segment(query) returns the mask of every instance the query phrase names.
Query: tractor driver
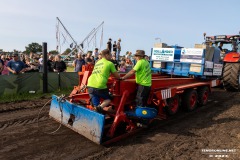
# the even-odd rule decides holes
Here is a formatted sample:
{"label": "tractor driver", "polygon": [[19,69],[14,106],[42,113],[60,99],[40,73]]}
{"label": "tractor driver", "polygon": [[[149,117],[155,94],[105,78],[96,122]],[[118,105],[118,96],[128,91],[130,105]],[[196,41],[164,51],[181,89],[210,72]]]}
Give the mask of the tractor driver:
{"label": "tractor driver", "polygon": [[[109,50],[107,49],[106,49],[101,52],[102,58],[103,59],[98,60],[94,67],[94,68],[90,77],[89,77],[87,86],[89,95],[90,95],[91,100],[94,107],[94,110],[101,113],[104,107],[106,107],[110,104],[111,100],[111,96],[109,95],[109,91],[107,87],[107,85],[108,79],[111,73],[112,73],[115,78],[120,79],[120,77],[114,65],[110,60],[111,60],[112,56]],[[104,99],[104,100],[100,105],[100,98]]]}
{"label": "tractor driver", "polygon": [[223,51],[222,46],[223,48],[223,42],[220,42],[219,46],[217,47],[219,48],[222,53]]}
{"label": "tractor driver", "polygon": [[223,45],[223,41],[222,43],[221,41],[218,47],[220,50],[220,60],[222,61],[225,55],[225,53],[223,49],[222,50]]}
{"label": "tractor driver", "polygon": [[139,106],[143,107],[146,106],[148,97],[150,93],[151,87],[152,82],[150,65],[148,61],[144,58],[145,56],[145,51],[143,50],[137,50],[135,55],[134,55],[137,62],[133,69],[126,74],[125,76],[121,77],[122,80],[126,79],[136,73],[136,82],[138,85],[136,99],[136,105]]}

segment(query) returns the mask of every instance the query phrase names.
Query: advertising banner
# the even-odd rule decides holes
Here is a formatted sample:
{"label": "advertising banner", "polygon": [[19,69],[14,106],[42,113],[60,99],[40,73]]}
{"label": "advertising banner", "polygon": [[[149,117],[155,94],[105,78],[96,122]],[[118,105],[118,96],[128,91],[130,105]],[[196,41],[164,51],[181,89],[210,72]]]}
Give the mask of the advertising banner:
{"label": "advertising banner", "polygon": [[190,67],[190,72],[195,72],[200,73],[201,71],[201,67],[203,67],[199,64],[191,64]]}
{"label": "advertising banner", "polygon": [[175,49],[173,48],[153,48],[152,52],[152,56],[151,56],[153,61],[156,60],[160,61],[173,62],[174,60],[174,53]]}
{"label": "advertising banner", "polygon": [[205,68],[204,71],[204,75],[208,76],[212,76],[213,74],[213,69],[211,68]]}
{"label": "advertising banner", "polygon": [[217,76],[221,76],[222,74],[222,72],[223,64],[214,64],[213,73],[213,75]]}
{"label": "advertising banner", "polygon": [[181,51],[181,55],[180,62],[196,63],[202,64],[200,63],[202,63],[203,49],[195,48],[182,48]]}

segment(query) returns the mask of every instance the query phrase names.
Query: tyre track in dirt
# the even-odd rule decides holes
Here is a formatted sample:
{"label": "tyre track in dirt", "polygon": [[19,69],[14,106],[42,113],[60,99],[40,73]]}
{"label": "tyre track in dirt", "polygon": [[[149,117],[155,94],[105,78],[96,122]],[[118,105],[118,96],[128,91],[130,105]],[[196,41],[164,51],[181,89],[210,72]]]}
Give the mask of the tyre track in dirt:
{"label": "tyre track in dirt", "polygon": [[[34,124],[25,125],[24,127],[20,126],[15,126],[14,131],[10,128],[4,129],[5,133],[1,133],[1,139],[4,139],[4,141],[2,140],[0,148],[0,159],[31,159],[71,159],[75,159],[82,156],[86,156],[92,154],[92,152],[99,152],[102,147],[97,145],[85,138],[63,126],[56,134],[52,135],[45,134],[41,132],[39,132],[35,122]],[[47,126],[48,125],[59,125],[55,122],[48,122]]]}
{"label": "tyre track in dirt", "polygon": [[[200,150],[203,149],[210,144],[211,140],[204,137],[198,135],[194,132],[185,128],[193,127],[191,128],[205,128],[204,123],[207,124],[206,127],[217,124],[218,122],[214,123],[210,122],[210,120],[225,111],[231,108],[231,103],[234,98],[238,99],[240,98],[240,94],[236,92],[227,92],[217,89],[217,91],[213,92],[207,105],[199,108],[191,113],[181,112],[177,115],[166,120],[159,121],[154,123],[151,127],[146,130],[144,130],[137,135],[130,138],[121,142],[118,142],[111,147],[104,150],[104,151],[95,154],[88,157],[83,157],[86,159],[124,159],[128,158],[133,159],[205,159]],[[221,123],[233,121],[237,127],[237,122],[240,126],[240,119],[235,117],[236,118],[229,118],[223,119]],[[151,137],[156,137],[160,138],[157,140]],[[207,115],[202,119],[200,117],[204,115]],[[155,146],[161,147],[156,150]],[[191,157],[198,157],[200,158],[190,158]],[[133,154],[137,152],[140,154]],[[237,134],[235,131],[235,136]],[[152,138],[154,141],[151,141]],[[239,101],[235,101],[238,103]],[[155,140],[158,142],[154,142]],[[194,151],[194,153],[190,153]],[[239,147],[240,150],[240,144]]]}
{"label": "tyre track in dirt", "polygon": [[48,101],[45,100],[38,100],[41,101],[36,107],[36,102],[22,102],[14,107],[2,104],[0,104],[0,107],[4,106],[6,108],[0,113],[0,160],[23,159],[64,159],[67,157],[71,157],[71,159],[75,159],[82,156],[86,156],[99,151],[102,146],[97,145],[75,132],[63,126],[59,129],[57,133],[53,135],[46,134],[40,131],[41,130],[46,131],[43,129],[49,128],[48,132],[55,130],[60,124],[53,120],[48,118],[49,107],[48,109],[46,105],[46,109],[42,112],[39,120],[40,124],[40,128],[38,128],[37,122],[37,118],[39,111],[43,105]]}
{"label": "tyre track in dirt", "polygon": [[[6,128],[7,127],[13,127],[19,125],[23,126],[23,125],[32,123],[36,123],[38,118],[37,118],[39,111],[42,106],[34,106],[30,105],[32,106],[27,106],[20,108],[22,106],[20,106],[13,108],[12,106],[8,107],[5,107],[4,111],[2,112],[0,112],[0,130],[2,130]],[[49,109],[43,112],[39,118],[40,121],[47,119],[47,117]],[[42,115],[43,114],[45,115]]]}
{"label": "tyre track in dirt", "polygon": [[[8,103],[4,103],[0,104],[0,130],[2,130],[8,127],[21,126],[25,125],[26,124],[36,123],[38,118],[37,117],[38,114],[41,107],[42,107],[51,99],[49,98],[41,98],[43,99],[33,100],[31,102],[27,101],[13,102]],[[48,117],[46,113],[49,111],[47,110],[45,110],[45,115],[41,115],[39,118],[39,121],[42,121],[47,119]]]}
{"label": "tyre track in dirt", "polygon": [[[14,110],[10,109],[6,112],[0,113],[0,160],[23,159],[187,159],[191,156],[201,155],[198,150],[210,145],[213,138],[202,135],[202,131],[198,130],[206,130],[206,135],[211,133],[211,126],[219,123],[235,122],[234,116],[224,120],[224,118],[217,121],[210,121],[222,113],[231,108],[229,104],[233,98],[240,98],[240,93],[227,93],[221,90],[218,90],[211,95],[209,103],[205,106],[190,113],[181,112],[177,115],[169,119],[160,121],[155,121],[153,125],[148,129],[142,131],[137,134],[126,139],[106,147],[94,144],[94,143],[64,126],[60,128],[56,134],[50,135],[39,132],[39,128],[37,126],[37,117],[40,107],[36,107],[30,104],[31,107],[26,106],[32,102],[25,102],[26,109]],[[46,128],[59,125],[60,124],[44,116],[39,120]],[[236,132],[234,130],[233,135],[235,136]],[[197,159],[201,159],[203,158],[198,156]],[[46,102],[46,100],[41,100],[44,101],[43,106]],[[47,109],[44,113],[48,113]]]}
{"label": "tyre track in dirt", "polygon": [[9,127],[13,127],[26,125],[28,124],[37,123],[38,121],[41,122],[48,119],[48,116],[42,116],[38,119],[37,115],[31,115],[33,116],[28,116],[17,119],[12,119],[1,121],[0,122],[0,131],[5,129]]}
{"label": "tyre track in dirt", "polygon": [[16,111],[28,109],[32,109],[41,107],[45,104],[51,99],[49,98],[41,98],[43,99],[33,100],[29,103],[29,101],[24,101],[14,102],[4,103],[0,103],[0,113]]}

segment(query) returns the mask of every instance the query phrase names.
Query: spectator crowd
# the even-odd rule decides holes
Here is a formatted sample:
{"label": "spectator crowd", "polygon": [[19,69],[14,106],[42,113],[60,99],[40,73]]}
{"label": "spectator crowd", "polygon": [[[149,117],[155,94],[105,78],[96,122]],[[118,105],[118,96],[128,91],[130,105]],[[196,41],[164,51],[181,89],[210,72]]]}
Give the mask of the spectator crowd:
{"label": "spectator crowd", "polygon": [[[43,72],[43,55],[36,54],[31,52],[28,56],[28,54],[22,54],[14,53],[10,55],[1,54],[0,59],[0,74],[3,75],[16,74],[28,72]],[[67,67],[65,62],[61,60],[61,56],[59,55],[53,55],[49,54],[48,57],[47,63],[47,67],[49,72],[62,72],[66,71]]]}
{"label": "spectator crowd", "polygon": [[[0,74],[3,75],[16,74],[28,72],[43,72],[43,55],[30,52],[32,53],[28,54],[19,54],[15,53],[11,55],[7,55],[3,54],[0,55]],[[136,63],[136,61],[132,55],[133,52],[127,51],[125,56],[120,56],[121,48],[121,39],[119,38],[117,42],[115,40],[112,45],[112,40],[113,39],[109,38],[106,48],[110,51],[111,55],[111,61],[114,65],[117,71],[122,72],[127,72],[133,68]],[[74,72],[81,72],[83,67],[88,68],[93,68],[97,61],[102,58],[102,53],[96,47],[93,52],[89,52],[85,55],[84,53],[80,53],[76,54],[74,59],[71,65],[74,67]],[[47,65],[48,72],[66,72],[67,68],[67,64],[63,61],[60,55],[54,55],[48,54]],[[145,59],[149,61],[149,57],[145,55]]]}

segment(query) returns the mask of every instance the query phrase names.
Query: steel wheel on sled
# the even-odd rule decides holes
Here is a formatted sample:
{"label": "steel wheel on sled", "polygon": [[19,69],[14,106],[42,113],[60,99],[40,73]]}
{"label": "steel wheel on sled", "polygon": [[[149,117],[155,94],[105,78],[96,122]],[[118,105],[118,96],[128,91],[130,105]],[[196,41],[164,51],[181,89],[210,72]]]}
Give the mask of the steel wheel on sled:
{"label": "steel wheel on sled", "polygon": [[174,97],[170,98],[169,98],[165,101],[167,101],[167,106],[165,106],[166,111],[168,115],[172,115],[176,114],[179,109],[179,104],[180,104],[179,100],[179,96],[176,94]]}
{"label": "steel wheel on sled", "polygon": [[199,88],[197,94],[198,92],[198,104],[199,106],[203,106],[207,104],[208,99],[209,95],[209,89],[206,85],[205,87],[201,87]]}
{"label": "steel wheel on sled", "polygon": [[183,94],[182,105],[184,108],[185,109],[188,111],[193,111],[197,106],[197,102],[198,98],[197,91],[193,89],[188,89],[190,90],[185,90],[187,91]]}

